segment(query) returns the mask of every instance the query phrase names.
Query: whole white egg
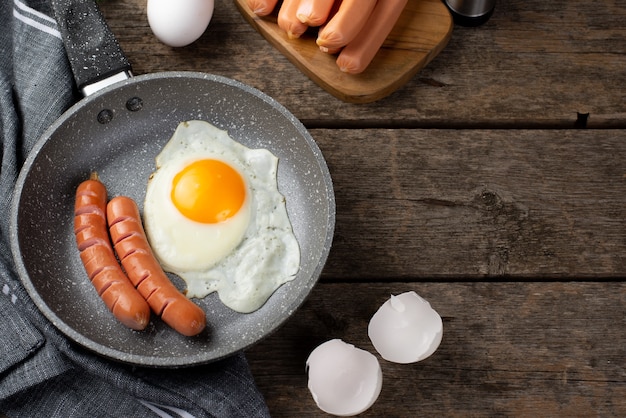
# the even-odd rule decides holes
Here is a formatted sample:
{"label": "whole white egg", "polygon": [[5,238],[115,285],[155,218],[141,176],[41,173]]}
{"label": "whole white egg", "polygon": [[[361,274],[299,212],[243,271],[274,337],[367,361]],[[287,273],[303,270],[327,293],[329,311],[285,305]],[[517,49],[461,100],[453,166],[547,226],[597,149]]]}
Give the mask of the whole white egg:
{"label": "whole white egg", "polygon": [[156,37],[165,44],[174,47],[180,47],[188,45],[197,40],[206,30],[212,17],[214,9],[214,0],[147,0],[147,16],[150,27]]}
{"label": "whole white egg", "polygon": [[149,180],[145,196],[143,217],[146,232],[153,251],[165,271],[171,272],[181,277],[187,284],[187,296],[201,298],[217,290],[221,302],[235,311],[246,313],[259,309],[280,285],[294,278],[299,269],[300,251],[286,209],[284,196],[278,191],[277,176],[278,158],[266,149],[250,149],[235,141],[226,132],[204,121],[188,121],[180,124],[171,138],[156,158],[157,169]]}

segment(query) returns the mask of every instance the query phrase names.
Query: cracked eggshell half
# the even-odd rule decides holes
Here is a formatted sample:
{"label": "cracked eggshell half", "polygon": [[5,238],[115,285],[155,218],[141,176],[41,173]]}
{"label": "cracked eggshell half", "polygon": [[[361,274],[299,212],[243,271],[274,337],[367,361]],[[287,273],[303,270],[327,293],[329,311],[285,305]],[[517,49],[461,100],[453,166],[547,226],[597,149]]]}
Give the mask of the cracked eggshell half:
{"label": "cracked eggshell half", "polygon": [[325,412],[338,416],[351,416],[359,414],[371,407],[377,399],[381,391],[382,385],[382,371],[378,360],[373,354],[337,339],[332,339],[320,345],[312,351],[306,363],[308,371],[308,387],[318,407]]}
{"label": "cracked eggshell half", "polygon": [[374,347],[385,360],[403,364],[417,362],[425,359],[436,351],[442,339],[443,325],[441,317],[426,300],[417,295],[413,290],[390,298],[378,310],[371,319],[368,328],[368,335]]}

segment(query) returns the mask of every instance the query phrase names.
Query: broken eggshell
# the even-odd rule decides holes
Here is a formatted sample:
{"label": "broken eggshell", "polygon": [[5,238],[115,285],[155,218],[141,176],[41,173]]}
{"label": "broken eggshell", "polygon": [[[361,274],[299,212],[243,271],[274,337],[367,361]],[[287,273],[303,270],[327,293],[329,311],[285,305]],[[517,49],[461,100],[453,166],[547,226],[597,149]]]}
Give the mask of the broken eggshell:
{"label": "broken eggshell", "polygon": [[390,298],[378,310],[371,319],[368,328],[368,335],[374,347],[384,359],[392,362],[405,364],[421,361],[433,354],[438,347],[442,339],[443,325],[440,315],[433,309],[429,303],[414,292],[410,291]]}
{"label": "broken eggshell", "polygon": [[379,396],[382,386],[382,371],[378,360],[373,354],[337,339],[332,339],[320,345],[312,351],[306,363],[309,377],[308,387],[316,403],[320,409],[327,413],[339,416],[351,416],[359,414],[370,408]]}

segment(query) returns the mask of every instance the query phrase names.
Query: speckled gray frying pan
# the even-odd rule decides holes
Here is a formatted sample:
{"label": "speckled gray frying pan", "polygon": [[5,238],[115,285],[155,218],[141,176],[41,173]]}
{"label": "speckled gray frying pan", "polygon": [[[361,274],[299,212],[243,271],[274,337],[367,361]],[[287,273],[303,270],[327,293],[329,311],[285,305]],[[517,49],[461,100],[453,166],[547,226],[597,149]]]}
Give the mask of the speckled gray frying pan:
{"label": "speckled gray frying pan", "polygon": [[[132,364],[159,367],[179,367],[210,362],[249,347],[281,326],[303,302],[317,281],[329,252],[334,231],[335,203],[331,179],[324,159],[314,140],[299,121],[282,106],[261,92],[233,80],[201,73],[174,72],[132,77],[90,94],[66,112],[40,139],[26,161],[18,179],[11,211],[11,244],[19,274],[28,292],[42,313],[61,331],[77,343],[108,358]],[[83,269],[73,236],[73,209],[75,188],[93,171],[97,171],[112,196],[123,194],[134,198],[142,209],[147,179],[154,167],[154,159],[180,122],[192,119],[205,120],[229,132],[234,139],[252,148],[267,148],[279,157],[278,184],[287,201],[287,210],[301,250],[301,267],[295,279],[279,288],[264,306],[251,314],[239,314],[225,307],[214,293],[197,302],[207,313],[208,329],[196,338],[180,336],[154,315],[146,331],[132,331],[117,321],[96,294]],[[79,87],[89,90],[89,80],[105,79],[109,74],[128,71],[130,67],[108,29],[90,27],[88,47],[106,54],[92,62],[80,63],[80,58],[71,60]],[[74,27],[104,23],[93,0],[54,0],[61,31],[76,31]],[[65,41],[69,53],[87,37],[74,32]],[[82,57],[92,57],[93,51],[82,51]],[[173,281],[182,288],[182,281],[172,276]],[[101,37],[107,45],[93,43]]]}

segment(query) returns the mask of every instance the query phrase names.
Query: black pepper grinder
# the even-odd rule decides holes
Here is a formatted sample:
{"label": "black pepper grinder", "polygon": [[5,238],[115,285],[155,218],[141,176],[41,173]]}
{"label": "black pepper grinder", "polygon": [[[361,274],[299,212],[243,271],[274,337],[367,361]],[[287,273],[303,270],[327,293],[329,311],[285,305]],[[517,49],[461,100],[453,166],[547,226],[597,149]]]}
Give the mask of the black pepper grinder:
{"label": "black pepper grinder", "polygon": [[489,20],[495,8],[495,0],[444,0],[444,2],[450,11],[456,24],[463,26],[478,26],[483,24]]}

